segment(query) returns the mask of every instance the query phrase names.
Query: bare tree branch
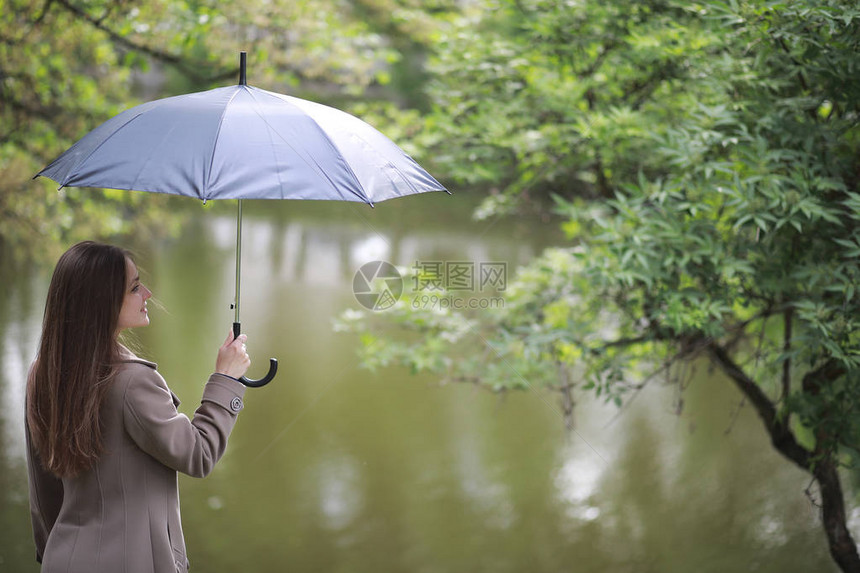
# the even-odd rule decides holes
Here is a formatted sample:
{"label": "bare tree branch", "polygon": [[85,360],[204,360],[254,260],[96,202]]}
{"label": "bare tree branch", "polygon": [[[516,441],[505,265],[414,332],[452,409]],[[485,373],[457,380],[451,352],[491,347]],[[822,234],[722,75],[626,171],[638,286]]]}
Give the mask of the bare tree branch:
{"label": "bare tree branch", "polygon": [[798,443],[788,426],[787,420],[779,417],[775,405],[755,382],[735,363],[722,346],[712,340],[707,347],[710,357],[735,384],[747,398],[754,407],[762,420],[774,446],[780,453],[806,471],[810,470],[811,465],[812,453]]}
{"label": "bare tree branch", "polygon": [[827,459],[816,466],[814,473],[815,477],[818,482],[821,496],[821,507],[822,517],[831,555],[844,572],[860,573],[860,555],[850,531],[847,526],[844,497],[836,464],[832,459]]}
{"label": "bare tree branch", "polygon": [[785,357],[783,364],[782,383],[782,400],[787,399],[790,393],[791,373],[791,359],[789,355],[791,348],[793,308],[788,306],[784,311],[783,315],[784,319],[784,337],[783,350]]}

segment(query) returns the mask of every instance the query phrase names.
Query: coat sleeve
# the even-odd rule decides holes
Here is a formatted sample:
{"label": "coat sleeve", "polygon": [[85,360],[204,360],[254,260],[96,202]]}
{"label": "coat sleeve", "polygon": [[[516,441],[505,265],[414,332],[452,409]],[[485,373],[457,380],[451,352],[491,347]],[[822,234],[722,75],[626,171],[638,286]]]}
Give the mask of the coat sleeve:
{"label": "coat sleeve", "polygon": [[245,386],[233,379],[219,374],[211,374],[204,390],[200,405],[191,419],[177,411],[172,395],[163,378],[154,369],[140,365],[127,372],[129,379],[125,390],[123,404],[123,419],[126,430],[139,447],[166,466],[194,477],[203,477],[209,474],[226,449],[227,441],[241,409]]}
{"label": "coat sleeve", "polygon": [[48,537],[59,514],[63,499],[63,485],[61,480],[44,468],[32,443],[29,428],[25,423],[25,428],[27,452],[28,480],[31,520],[36,550],[36,561],[41,563]]}

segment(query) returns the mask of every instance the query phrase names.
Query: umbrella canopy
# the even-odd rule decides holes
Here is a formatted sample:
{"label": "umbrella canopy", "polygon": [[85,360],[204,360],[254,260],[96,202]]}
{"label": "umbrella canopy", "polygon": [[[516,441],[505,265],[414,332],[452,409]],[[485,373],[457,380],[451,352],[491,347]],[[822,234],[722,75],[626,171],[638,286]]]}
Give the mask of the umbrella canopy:
{"label": "umbrella canopy", "polygon": [[36,176],[46,176],[64,186],[79,186],[155,192],[195,197],[204,201],[212,199],[312,199],[375,202],[416,193],[446,190],[443,186],[379,131],[352,115],[323,105],[242,84],[152,101],[124,111],[87,134]]}
{"label": "umbrella canopy", "polygon": [[[95,187],[153,192],[195,197],[205,202],[211,199],[238,199],[235,316],[233,328],[236,337],[240,332],[241,227],[242,199],[296,199],[352,201],[370,203],[412,194],[447,190],[388,138],[360,119],[331,107],[245,85],[245,54],[240,54],[240,85],[155,100],[124,111],[91,131],[35,176],[45,176],[64,186]],[[243,377],[241,382],[254,387],[269,383],[277,370],[277,360],[271,358],[269,374],[257,381]]]}

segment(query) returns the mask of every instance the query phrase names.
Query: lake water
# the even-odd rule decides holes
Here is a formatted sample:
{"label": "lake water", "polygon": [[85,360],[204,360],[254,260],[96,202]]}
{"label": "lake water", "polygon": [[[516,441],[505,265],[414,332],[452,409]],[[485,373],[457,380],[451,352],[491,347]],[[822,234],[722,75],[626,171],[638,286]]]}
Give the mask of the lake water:
{"label": "lake water", "polygon": [[[371,573],[538,572],[834,572],[816,509],[804,494],[810,478],[773,451],[756,416],[727,380],[700,363],[677,413],[678,389],[654,381],[621,412],[579,393],[575,433],[566,434],[554,394],[516,393],[502,398],[466,385],[439,385],[434,378],[392,369],[371,373],[358,367],[355,336],[333,332],[332,319],[347,309],[360,308],[352,292],[353,275],[363,263],[378,259],[409,267],[417,261],[506,262],[510,273],[558,240],[557,223],[522,218],[475,223],[469,216],[475,203],[467,194],[433,194],[385,202],[375,207],[299,202],[245,204],[242,319],[255,363],[249,375],[262,376],[269,355],[280,359],[279,375],[268,387],[250,390],[226,455],[208,479],[180,478],[183,520],[192,571]],[[232,320],[235,220],[227,206],[199,209],[177,239],[134,245],[144,277],[164,308],[149,307],[152,325],[138,334],[144,356],[154,360],[190,415]],[[22,427],[24,376],[36,348],[50,268],[0,261],[0,397],[0,571],[37,572],[30,532]],[[860,539],[860,508],[852,501],[852,527]]]}

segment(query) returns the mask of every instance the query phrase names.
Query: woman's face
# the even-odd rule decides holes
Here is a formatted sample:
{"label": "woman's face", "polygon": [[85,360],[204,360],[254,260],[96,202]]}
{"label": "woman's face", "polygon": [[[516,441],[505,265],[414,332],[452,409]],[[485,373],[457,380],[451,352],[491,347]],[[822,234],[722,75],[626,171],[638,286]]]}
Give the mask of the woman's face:
{"label": "woman's face", "polygon": [[122,307],[119,315],[118,326],[118,331],[133,327],[147,326],[150,321],[147,313],[146,302],[151,296],[152,293],[141,283],[138,271],[135,264],[130,259],[126,258],[126,289]]}

